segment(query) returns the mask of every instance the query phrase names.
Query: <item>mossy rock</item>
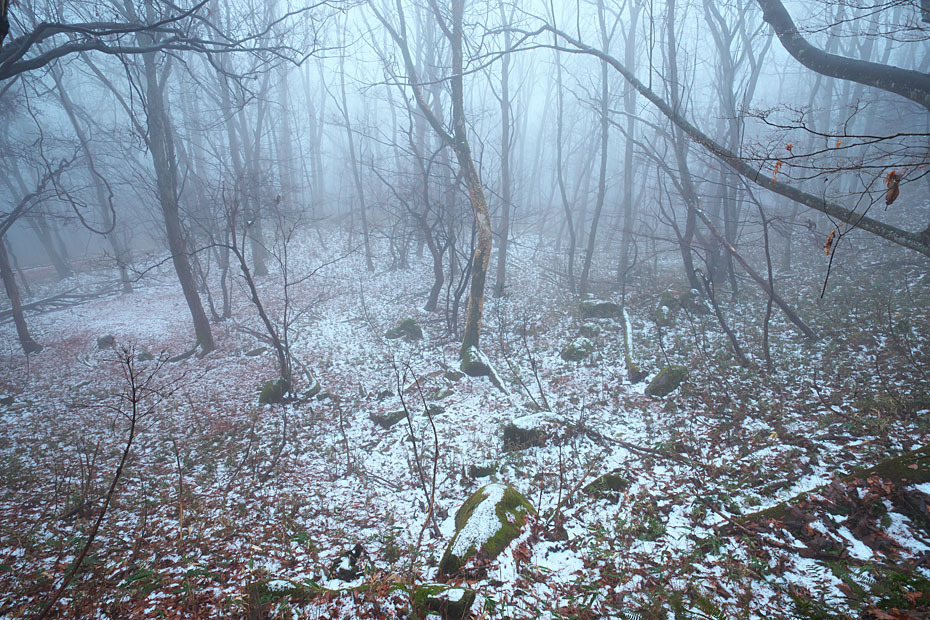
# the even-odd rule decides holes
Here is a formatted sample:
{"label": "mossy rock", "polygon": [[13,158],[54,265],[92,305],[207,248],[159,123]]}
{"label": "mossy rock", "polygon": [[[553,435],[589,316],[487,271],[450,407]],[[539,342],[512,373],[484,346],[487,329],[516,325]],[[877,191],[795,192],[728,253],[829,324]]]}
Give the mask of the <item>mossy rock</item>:
{"label": "mossy rock", "polygon": [[662,398],[666,396],[678,388],[683,380],[687,377],[688,371],[686,367],[677,365],[670,365],[663,368],[659,373],[649,384],[645,389],[645,393],[650,396]]}
{"label": "mossy rock", "polygon": [[590,323],[585,323],[580,326],[579,331],[580,335],[586,338],[590,339],[597,338],[601,333],[601,329],[598,325]]}
{"label": "mossy rock", "polygon": [[621,306],[613,302],[600,300],[585,300],[579,303],[580,316],[584,319],[603,319],[618,318],[622,316],[622,310]]}
{"label": "mossy rock", "polygon": [[405,341],[410,342],[423,339],[423,333],[422,329],[415,319],[408,317],[399,322],[396,326],[387,331],[385,335],[386,339],[398,339],[403,338]]}
{"label": "mossy rock", "polygon": [[486,356],[475,346],[464,348],[460,353],[460,370],[465,374],[471,377],[488,377],[495,386],[506,394],[506,390],[499,376]]}
{"label": "mossy rock", "polygon": [[503,427],[503,450],[506,452],[523,450],[532,447],[540,447],[545,445],[549,438],[547,433],[542,428],[521,426],[511,421]]}
{"label": "mossy rock", "polygon": [[488,477],[498,472],[498,465],[493,463],[488,465],[470,465],[468,469],[468,476],[473,479]]}
{"label": "mossy rock", "polygon": [[571,362],[578,362],[582,361],[591,355],[595,349],[595,345],[587,338],[583,337],[579,337],[566,345],[560,352],[560,356],[564,361]]}
{"label": "mossy rock", "polygon": [[446,549],[439,564],[439,574],[449,575],[458,572],[470,558],[480,551],[483,557],[493,561],[512,541],[518,537],[530,514],[535,514],[535,510],[526,498],[511,486],[500,484],[489,484],[482,487],[464,503],[455,516],[456,532]]}
{"label": "mossy rock", "polygon": [[282,379],[274,379],[266,381],[261,390],[259,397],[259,404],[267,404],[282,403],[286,392],[285,383]]}
{"label": "mossy rock", "polygon": [[682,306],[678,292],[666,291],[661,295],[656,311],[656,324],[660,327],[669,327],[673,325]]}
{"label": "mossy rock", "polygon": [[270,609],[274,604],[285,600],[295,602],[309,602],[322,593],[324,589],[285,579],[265,579],[251,584],[247,588],[248,620],[263,620],[270,616]]}
{"label": "mossy rock", "polygon": [[395,425],[406,417],[406,412],[402,410],[398,411],[390,412],[382,414],[370,413],[369,418],[384,429],[388,429]]}
{"label": "mossy rock", "polygon": [[711,310],[707,305],[701,293],[696,289],[692,289],[680,295],[679,299],[682,308],[695,315],[703,315],[710,314]]}
{"label": "mossy rock", "polygon": [[442,620],[464,620],[469,617],[471,608],[476,598],[476,593],[473,589],[458,587],[452,587],[442,584],[426,584],[418,587],[414,590],[412,598],[412,606],[415,618],[423,620],[431,614],[438,614]]}
{"label": "mossy rock", "polygon": [[463,372],[452,370],[451,369],[444,372],[443,376],[447,381],[457,382],[461,380],[465,375]]}
{"label": "mossy rock", "polygon": [[116,344],[115,337],[109,334],[98,337],[96,341],[97,348],[101,350],[107,349],[114,348]]}
{"label": "mossy rock", "polygon": [[583,492],[587,494],[598,498],[619,501],[621,494],[631,486],[631,481],[619,473],[615,470],[602,475],[584,487]]}

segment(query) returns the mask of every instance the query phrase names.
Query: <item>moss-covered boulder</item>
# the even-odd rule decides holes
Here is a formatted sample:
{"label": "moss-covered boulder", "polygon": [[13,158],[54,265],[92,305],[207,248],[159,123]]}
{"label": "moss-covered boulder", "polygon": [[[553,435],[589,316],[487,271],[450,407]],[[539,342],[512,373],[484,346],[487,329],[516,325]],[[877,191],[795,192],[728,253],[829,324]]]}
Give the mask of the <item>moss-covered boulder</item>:
{"label": "moss-covered boulder", "polygon": [[648,385],[645,390],[646,395],[657,397],[665,397],[679,387],[682,381],[686,378],[688,371],[684,366],[674,365],[670,365],[663,368],[659,373]]}
{"label": "moss-covered boulder", "polygon": [[580,314],[582,319],[604,319],[619,318],[622,314],[622,310],[621,306],[613,302],[600,300],[585,300],[580,302],[579,307]]}
{"label": "moss-covered boulder", "polygon": [[593,339],[597,338],[601,333],[601,328],[599,325],[592,323],[584,323],[579,327],[579,331],[580,335],[586,338]]}
{"label": "moss-covered boulder", "polygon": [[656,323],[659,327],[668,327],[674,324],[682,306],[680,296],[676,291],[666,291],[661,296],[657,307],[655,319]]}
{"label": "moss-covered boulder", "polygon": [[473,464],[468,467],[468,476],[473,479],[488,477],[498,472],[498,465],[494,463],[486,465],[477,465]]}
{"label": "moss-covered boulder", "polygon": [[682,294],[679,297],[682,308],[693,314],[700,315],[710,314],[711,311],[700,292],[696,289],[692,289]]}
{"label": "moss-covered boulder", "polygon": [[591,355],[595,351],[595,346],[593,342],[587,338],[583,337],[578,337],[563,347],[560,353],[560,357],[565,361],[570,362],[578,362],[582,361]]}
{"label": "moss-covered boulder", "polygon": [[383,413],[374,413],[369,414],[369,418],[379,426],[384,429],[388,429],[395,425],[406,417],[406,412],[403,410]]}
{"label": "moss-covered boulder", "polygon": [[97,348],[101,350],[107,349],[114,348],[116,344],[115,337],[109,334],[98,337],[96,341]]}
{"label": "moss-covered boulder", "polygon": [[423,333],[422,329],[415,319],[408,317],[402,320],[392,328],[386,332],[385,337],[388,339],[398,339],[402,338],[408,342],[419,340],[423,339]]}
{"label": "moss-covered boulder", "polygon": [[465,374],[472,377],[488,377],[495,386],[502,391],[507,392],[501,379],[487,357],[476,347],[468,347],[460,352],[460,370]]}
{"label": "moss-covered boulder", "polygon": [[611,500],[615,502],[619,500],[622,495],[631,485],[631,481],[617,470],[615,470],[600,476],[583,488],[584,493],[598,498]]}
{"label": "moss-covered boulder", "polygon": [[455,516],[456,532],[446,548],[439,565],[439,573],[447,575],[458,572],[470,558],[480,551],[483,557],[494,560],[513,540],[518,537],[530,514],[535,514],[535,510],[526,498],[511,486],[500,484],[489,484],[482,487],[464,503]]}
{"label": "moss-covered boulder", "polygon": [[414,590],[412,597],[412,606],[415,618],[423,620],[431,614],[438,614],[442,620],[464,620],[470,616],[470,611],[476,597],[476,592],[468,588],[453,587],[443,584],[426,584],[418,587]]}
{"label": "moss-covered boulder", "polygon": [[515,419],[504,426],[502,430],[504,451],[518,451],[533,447],[539,447],[546,444],[553,431],[553,424],[546,414],[530,414]]}
{"label": "moss-covered boulder", "polygon": [[259,404],[270,404],[279,403],[283,401],[286,392],[285,383],[282,379],[272,379],[263,384],[259,397]]}

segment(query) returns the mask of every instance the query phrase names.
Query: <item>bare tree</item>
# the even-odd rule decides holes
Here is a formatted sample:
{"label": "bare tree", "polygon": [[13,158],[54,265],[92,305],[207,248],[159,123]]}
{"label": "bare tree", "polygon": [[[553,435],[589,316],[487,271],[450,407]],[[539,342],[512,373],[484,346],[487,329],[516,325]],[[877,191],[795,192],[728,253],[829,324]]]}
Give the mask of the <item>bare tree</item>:
{"label": "bare tree", "polygon": [[435,0],[428,0],[431,13],[450,44],[452,57],[448,80],[451,92],[452,120],[450,129],[432,110],[425,95],[410,48],[406,21],[402,4],[397,0],[396,9],[399,24],[397,28],[371,1],[369,5],[390,35],[401,54],[406,74],[406,84],[411,90],[420,110],[438,136],[454,153],[473,208],[477,233],[477,241],[471,261],[471,282],[463,336],[460,351],[463,372],[475,376],[490,376],[496,380],[496,375],[480,349],[480,335],[485,293],[485,286],[492,246],[492,231],[487,201],[481,179],[473,158],[467,137],[464,94],[463,51],[463,21],[465,0],[451,0],[448,12]]}

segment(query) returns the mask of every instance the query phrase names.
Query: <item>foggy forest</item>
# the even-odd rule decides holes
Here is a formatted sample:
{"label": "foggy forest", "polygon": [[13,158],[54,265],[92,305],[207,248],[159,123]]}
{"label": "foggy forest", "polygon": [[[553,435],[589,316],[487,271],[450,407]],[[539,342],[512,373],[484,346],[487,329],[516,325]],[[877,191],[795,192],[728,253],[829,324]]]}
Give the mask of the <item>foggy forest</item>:
{"label": "foggy forest", "polygon": [[0,0],[0,486],[0,618],[513,620],[818,619],[918,620],[930,613],[930,0]]}

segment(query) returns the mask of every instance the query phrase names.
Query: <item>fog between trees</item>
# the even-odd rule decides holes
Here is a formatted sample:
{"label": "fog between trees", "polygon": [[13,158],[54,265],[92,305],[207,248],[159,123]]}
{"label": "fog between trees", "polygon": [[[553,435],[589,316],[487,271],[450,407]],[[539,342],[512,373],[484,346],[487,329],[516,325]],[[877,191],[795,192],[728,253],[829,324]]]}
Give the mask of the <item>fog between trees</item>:
{"label": "fog between trees", "polygon": [[[565,364],[606,364],[613,380],[576,377],[570,410],[584,392],[666,396],[700,366],[725,383],[695,385],[687,406],[762,415],[758,399],[742,400],[732,382],[755,381],[774,391],[788,388],[783,372],[809,378],[825,408],[861,401],[859,392],[835,403],[818,390],[817,365],[833,342],[867,330],[872,349],[830,378],[841,382],[870,364],[890,367],[900,384],[869,374],[895,396],[895,416],[923,411],[927,262],[930,252],[928,137],[930,133],[930,2],[914,0],[889,2],[746,0],[395,0],[295,2],[125,0],[70,2],[0,0],[0,269],[7,300],[1,312],[9,360],[0,387],[11,394],[36,389],[29,365],[65,355],[64,325],[106,325],[107,308],[149,307],[133,321],[160,335],[149,342],[104,327],[98,350],[112,350],[134,382],[176,365],[196,374],[259,350],[262,376],[242,378],[284,412],[325,394],[346,477],[358,474],[347,411],[368,411],[376,386],[350,386],[332,360],[352,348],[379,365],[368,377],[399,400],[413,440],[409,474],[424,509],[416,543],[443,537],[436,478],[442,450],[427,400],[405,388],[462,372],[490,398],[544,412],[557,411],[558,373],[544,359],[549,346]],[[906,426],[876,433],[893,453],[923,445],[924,428],[909,417]],[[598,467],[576,464],[577,488],[562,479],[544,526],[560,525],[566,501]],[[133,403],[129,440],[83,554],[88,554],[133,448],[139,399]],[[272,479],[288,449],[285,413],[279,449],[256,479]],[[52,614],[77,572],[64,573],[39,614]],[[320,326],[335,319],[355,325],[350,346]],[[393,342],[418,342],[425,326],[431,347],[399,357]],[[155,371],[132,371],[138,345],[154,358]],[[432,431],[415,428],[410,409],[425,409]],[[846,463],[875,464],[859,453]]]}

